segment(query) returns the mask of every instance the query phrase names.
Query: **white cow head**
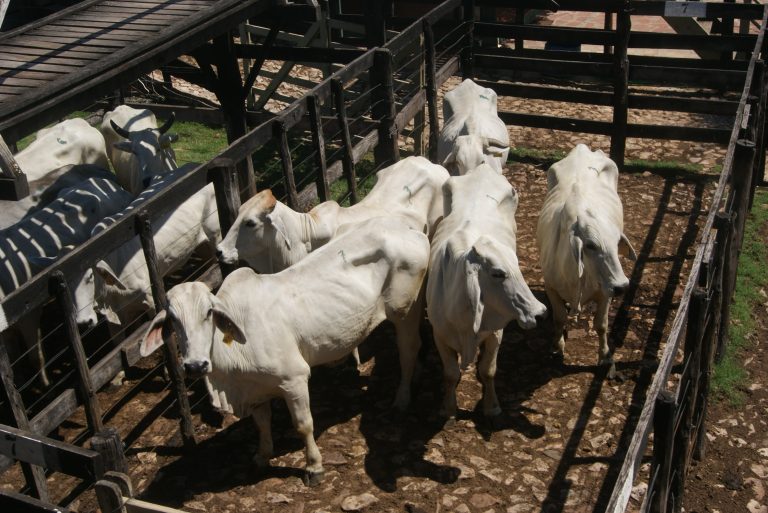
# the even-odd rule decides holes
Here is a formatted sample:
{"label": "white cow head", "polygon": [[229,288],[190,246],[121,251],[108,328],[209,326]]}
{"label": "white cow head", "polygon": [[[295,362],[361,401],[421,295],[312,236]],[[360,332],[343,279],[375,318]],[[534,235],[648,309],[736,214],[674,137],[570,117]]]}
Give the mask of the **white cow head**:
{"label": "white cow head", "polygon": [[473,329],[476,334],[482,330],[494,330],[501,329],[511,320],[516,320],[523,329],[530,329],[536,326],[537,318],[545,316],[547,308],[537,300],[526,283],[520,270],[518,259],[514,250],[490,237],[480,236],[468,253],[466,262],[470,301],[474,316]]}
{"label": "white cow head", "polygon": [[[626,256],[632,260],[636,260],[636,252],[619,225],[607,216],[594,211],[587,206],[568,216],[572,221],[567,234],[572,256],[580,279],[586,276],[596,281],[603,294],[607,297],[623,294],[630,282],[623,271],[619,258],[619,254]],[[570,207],[566,203],[566,209]]]}
{"label": "white cow head", "polygon": [[463,175],[482,164],[486,163],[495,169],[498,173],[502,173],[501,159],[505,160],[510,148],[505,142],[474,134],[457,136],[452,150],[444,160],[442,164],[452,175]]}
{"label": "white cow head", "polygon": [[209,373],[213,370],[211,356],[214,344],[222,342],[229,345],[234,341],[245,344],[246,338],[242,330],[232,318],[226,306],[201,282],[188,282],[177,285],[168,292],[168,308],[156,315],[142,341],[139,354],[146,356],[152,353],[163,344],[163,335],[168,336],[174,329],[178,338],[182,361],[186,374],[191,377],[201,376]]}
{"label": "white cow head", "polygon": [[221,262],[232,265],[242,260],[258,272],[265,273],[276,272],[284,268],[281,262],[273,261],[272,251],[288,254],[292,249],[291,238],[285,220],[279,211],[279,203],[270,190],[266,189],[259,192],[240,207],[238,216],[226,236],[217,247],[217,255]]}
{"label": "white cow head", "polygon": [[135,194],[141,191],[146,187],[153,176],[163,174],[176,168],[175,153],[171,147],[172,143],[178,140],[178,134],[168,133],[175,119],[173,112],[160,128],[145,128],[138,130],[126,130],[110,119],[110,126],[118,135],[126,140],[113,143],[116,149],[132,154],[135,158],[130,159],[130,174],[131,184],[128,185],[128,189]]}

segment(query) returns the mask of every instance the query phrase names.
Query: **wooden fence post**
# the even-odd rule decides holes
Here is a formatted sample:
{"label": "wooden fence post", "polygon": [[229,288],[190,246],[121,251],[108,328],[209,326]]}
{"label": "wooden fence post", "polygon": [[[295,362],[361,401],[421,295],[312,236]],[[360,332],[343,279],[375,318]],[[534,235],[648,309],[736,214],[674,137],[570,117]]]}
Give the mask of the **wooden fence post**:
{"label": "wooden fence post", "polygon": [[66,280],[62,271],[56,271],[50,274],[50,287],[53,293],[62,309],[67,336],[74,354],[80,391],[88,426],[93,434],[91,441],[91,447],[102,455],[105,469],[127,472],[128,468],[123,449],[123,444],[118,431],[114,428],[105,428],[102,419],[102,414],[99,401],[91,377],[90,370],[77,325],[76,316],[76,309]]}
{"label": "wooden fence post", "polygon": [[[515,8],[515,24],[520,25],[525,25],[525,9],[519,6]],[[515,50],[524,50],[524,43],[525,39],[519,36],[515,38],[514,47]]]}
{"label": "wooden fence post", "polygon": [[398,135],[395,123],[396,109],[394,98],[394,77],[393,64],[391,50],[384,48],[374,49],[374,62],[371,71],[372,78],[371,82],[377,85],[373,97],[372,115],[378,122],[378,143],[374,150],[375,163],[378,168],[393,164],[399,160]]}
{"label": "wooden fence post", "polygon": [[286,188],[288,204],[292,209],[298,209],[298,193],[296,187],[290,150],[287,133],[287,126],[285,121],[280,118],[274,119],[273,128],[275,137],[277,137],[279,146],[279,152]]}
{"label": "wooden fence post", "polygon": [[238,184],[237,172],[233,162],[229,159],[216,159],[208,172],[208,181],[213,182],[217,208],[217,212],[221,230],[222,237],[226,236],[237,217],[240,206],[241,205]]}
{"label": "wooden fence post", "polygon": [[[219,91],[216,91],[225,117],[228,142],[230,143],[244,135],[248,131],[245,106],[246,94],[244,90],[238,62],[234,50],[234,42],[231,34],[227,33],[218,37],[214,41],[214,58],[217,66]],[[252,197],[256,192],[255,178],[252,160],[249,156],[238,164],[239,182],[246,190],[245,197]]]}
{"label": "wooden fence post", "polygon": [[350,198],[350,204],[355,204],[359,201],[357,189],[357,183],[353,153],[353,146],[348,123],[344,93],[343,84],[339,78],[333,78],[331,81],[331,87],[333,94],[337,120],[340,125],[343,150],[342,159],[342,167],[347,181]]}
{"label": "wooden fence post", "polygon": [[310,129],[312,136],[312,141],[315,152],[315,160],[317,176],[316,181],[318,197],[321,202],[327,201],[331,199],[330,190],[327,174],[325,144],[319,99],[317,95],[313,94],[307,97],[306,101],[310,119]]}
{"label": "wooden fence post", "polygon": [[473,56],[474,50],[474,28],[475,6],[474,0],[463,0],[463,22],[467,25],[465,34],[466,42],[461,52],[461,63],[462,79],[474,78]]}
{"label": "wooden fence post", "polygon": [[741,249],[748,210],[750,192],[752,181],[752,176],[754,169],[753,164],[755,159],[756,149],[755,143],[750,140],[739,139],[736,143],[736,146],[733,163],[733,185],[735,194],[734,201],[734,207],[736,210],[736,228],[737,240],[736,238],[737,257]]}
{"label": "wooden fence post", "polygon": [[437,163],[438,137],[440,129],[439,124],[437,98],[436,59],[436,53],[434,39],[434,35],[430,21],[426,17],[423,21],[423,28],[425,49],[426,77],[426,97],[428,109],[429,123],[429,147],[428,154],[429,158],[433,163]]}
{"label": "wooden fence post", "polygon": [[[178,358],[178,348],[174,336],[165,337],[163,348],[166,367],[170,376],[179,406],[181,435],[185,446],[194,446],[196,442],[194,436],[194,428],[191,416],[191,410],[183,373]],[[157,268],[157,260],[150,217],[143,211],[136,216],[136,229],[139,235],[148,271],[156,313],[166,309],[168,305],[164,284]]]}
{"label": "wooden fence post", "polygon": [[752,95],[758,99],[755,103],[756,111],[753,119],[749,119],[755,133],[753,139],[757,146],[756,151],[756,155],[750,188],[748,211],[752,208],[756,187],[764,177],[765,157],[766,148],[765,143],[766,97],[766,66],[764,60],[756,60],[755,73],[753,77],[752,90]]}
{"label": "wooden fence post", "polygon": [[[654,482],[655,486],[650,511],[654,513],[667,513],[670,500],[670,494],[672,455],[674,447],[674,434],[675,414],[677,405],[672,394],[663,390],[656,399],[653,422],[654,432],[651,482]],[[651,494],[650,488],[647,493]]]}
{"label": "wooden fence post", "polygon": [[369,0],[364,3],[366,41],[369,48],[383,46],[386,42],[386,21],[384,9],[385,7],[383,0]]}
{"label": "wooden fence post", "polygon": [[629,72],[628,46],[631,29],[630,3],[627,1],[617,15],[617,41],[614,62],[615,73],[613,103],[613,124],[611,138],[610,156],[620,169],[623,169],[626,145],[628,110],[628,94]]}
{"label": "wooden fence post", "polygon": [[701,382],[701,361],[703,340],[707,309],[707,292],[701,287],[697,285],[692,292],[688,315],[685,340],[684,363],[687,359],[685,375],[681,379],[681,408],[684,412],[677,437],[675,455],[673,463],[674,472],[676,476],[673,494],[678,500],[682,497],[688,468],[691,442],[697,436],[695,420],[701,413],[698,409],[698,399]]}
{"label": "wooden fence post", "polygon": [[[31,431],[31,426],[28,418],[26,412],[21,395],[15,386],[13,372],[10,359],[8,354],[5,340],[0,339],[0,376],[17,428],[27,431]],[[43,501],[49,501],[49,495],[46,480],[45,471],[42,467],[22,462],[20,462],[21,468],[28,486],[32,492],[33,496]]]}

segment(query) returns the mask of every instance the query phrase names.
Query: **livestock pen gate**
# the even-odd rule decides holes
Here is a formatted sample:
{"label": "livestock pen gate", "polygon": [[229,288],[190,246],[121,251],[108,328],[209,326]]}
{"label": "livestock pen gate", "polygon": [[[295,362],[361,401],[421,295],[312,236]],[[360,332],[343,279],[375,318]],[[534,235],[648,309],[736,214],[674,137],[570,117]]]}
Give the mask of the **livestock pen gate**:
{"label": "livestock pen gate", "polygon": [[[509,2],[448,0],[408,26],[384,44],[364,52],[276,116],[238,138],[210,162],[201,165],[6,297],[1,304],[9,326],[31,309],[55,299],[64,311],[63,325],[77,359],[70,372],[79,379],[80,397],[70,388],[31,417],[14,380],[14,367],[4,351],[0,351],[0,373],[18,428],[5,427],[0,452],[23,462],[31,493],[45,497],[46,489],[40,467],[80,477],[88,488],[108,470],[125,470],[119,439],[92,441],[94,447],[106,446],[105,457],[70,444],[44,438],[82,404],[88,426],[74,439],[81,444],[91,433],[104,432],[98,389],[120,370],[124,359],[130,366],[138,360],[137,346],[146,325],[139,327],[95,365],[88,363],[76,325],[66,277],[80,273],[135,236],[140,236],[152,280],[152,290],[158,310],[166,305],[164,285],[154,262],[153,221],[212,181],[215,186],[219,221],[224,234],[232,224],[241,200],[254,192],[247,184],[238,184],[237,164],[277,152],[277,161],[252,178],[259,187],[270,186],[293,208],[305,209],[316,199],[330,199],[332,184],[342,179],[347,187],[341,198],[356,202],[358,185],[400,157],[399,135],[426,105],[428,110],[429,154],[434,158],[438,128],[438,88],[457,71],[494,88],[500,95],[612,106],[611,122],[558,118],[501,111],[499,115],[507,124],[610,135],[612,158],[622,163],[626,138],[637,137],[716,142],[728,144],[718,182],[667,342],[651,377],[642,407],[626,420],[634,430],[629,443],[616,449],[622,467],[606,478],[600,511],[624,511],[653,429],[653,458],[643,510],[678,510],[689,458],[703,455],[704,419],[712,361],[727,341],[727,324],[745,218],[764,168],[766,81],[763,59],[766,16],[763,6],[697,2],[692,14],[673,2],[649,1],[517,1]],[[535,9],[591,10],[616,18],[616,27],[602,30],[568,29],[475,21],[475,6]],[[722,19],[726,26],[734,19],[761,20],[756,34],[697,36],[646,34],[631,31],[632,14],[703,16]],[[702,127],[637,125],[628,122],[628,111],[638,108],[727,115],[734,120],[730,130]],[[178,407],[183,440],[190,446],[195,443],[188,396],[172,348],[164,353],[173,378],[167,395],[150,414],[156,418]],[[633,56],[632,48],[711,49],[724,53],[719,60]],[[526,48],[526,41],[580,42],[611,50],[591,53]],[[102,508],[112,501],[118,509],[131,490],[112,473],[112,485],[100,482]],[[685,94],[685,90],[703,84],[739,94],[736,100],[705,99]],[[499,37],[515,39],[514,49],[497,48],[484,42]],[[674,92],[637,93],[631,85],[674,88]],[[685,352],[681,373],[672,369],[680,345]],[[133,440],[148,419],[141,419],[126,442]],[[107,421],[121,409],[122,398],[107,413]],[[386,36],[384,12],[374,19]],[[374,166],[367,165],[366,154],[373,150]],[[202,266],[215,275],[215,261]]]}

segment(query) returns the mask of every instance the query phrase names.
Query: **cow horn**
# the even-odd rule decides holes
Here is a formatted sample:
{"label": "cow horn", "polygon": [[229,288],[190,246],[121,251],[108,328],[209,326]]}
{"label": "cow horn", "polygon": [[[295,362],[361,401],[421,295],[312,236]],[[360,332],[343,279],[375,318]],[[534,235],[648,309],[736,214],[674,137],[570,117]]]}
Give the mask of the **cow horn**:
{"label": "cow horn", "polygon": [[124,138],[129,139],[130,135],[128,131],[121,127],[117,125],[114,121],[115,120],[110,119],[110,123],[114,131],[120,136]]}
{"label": "cow horn", "polygon": [[175,120],[175,112],[171,112],[168,118],[164,124],[158,129],[160,134],[164,134],[165,133],[170,129],[173,124]]}

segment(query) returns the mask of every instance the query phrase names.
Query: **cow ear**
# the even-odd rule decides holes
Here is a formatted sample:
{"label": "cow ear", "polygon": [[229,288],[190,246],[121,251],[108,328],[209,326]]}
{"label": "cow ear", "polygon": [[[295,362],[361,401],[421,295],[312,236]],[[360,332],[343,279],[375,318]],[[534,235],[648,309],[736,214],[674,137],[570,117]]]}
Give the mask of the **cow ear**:
{"label": "cow ear", "polygon": [[450,165],[455,163],[456,161],[456,155],[455,146],[450,152],[443,160],[441,163],[442,166],[447,168]]}
{"label": "cow ear", "polygon": [[162,331],[167,317],[166,311],[162,310],[155,316],[143,338],[140,347],[140,355],[144,357],[148,356],[163,345]]}
{"label": "cow ear", "polygon": [[94,272],[100,276],[106,284],[110,286],[115,287],[120,290],[127,290],[127,288],[122,282],[114,273],[113,271],[107,263],[102,260],[95,265]]}
{"label": "cow ear", "polygon": [[229,343],[234,340],[242,344],[246,344],[246,337],[242,330],[230,315],[225,305],[219,300],[215,296],[211,295],[213,305],[212,314],[214,324],[224,335],[224,342]]}
{"label": "cow ear", "polygon": [[621,234],[618,246],[620,254],[628,258],[633,261],[637,261],[637,255],[635,250],[630,242],[624,233]]}
{"label": "cow ear", "polygon": [[129,141],[118,141],[120,142],[115,142],[113,145],[116,149],[130,153],[133,153],[133,147],[131,142]]}
{"label": "cow ear", "polygon": [[581,238],[576,234],[575,226],[570,235],[570,243],[572,255],[576,263],[578,271],[578,277],[581,278],[583,274],[584,270],[583,257],[582,259],[583,251],[583,242]]}
{"label": "cow ear", "polygon": [[287,234],[287,230],[281,216],[277,215],[276,216],[274,211],[269,213],[266,217],[267,220],[273,227],[283,238],[285,241],[286,245],[289,250],[291,249],[291,242]]}

